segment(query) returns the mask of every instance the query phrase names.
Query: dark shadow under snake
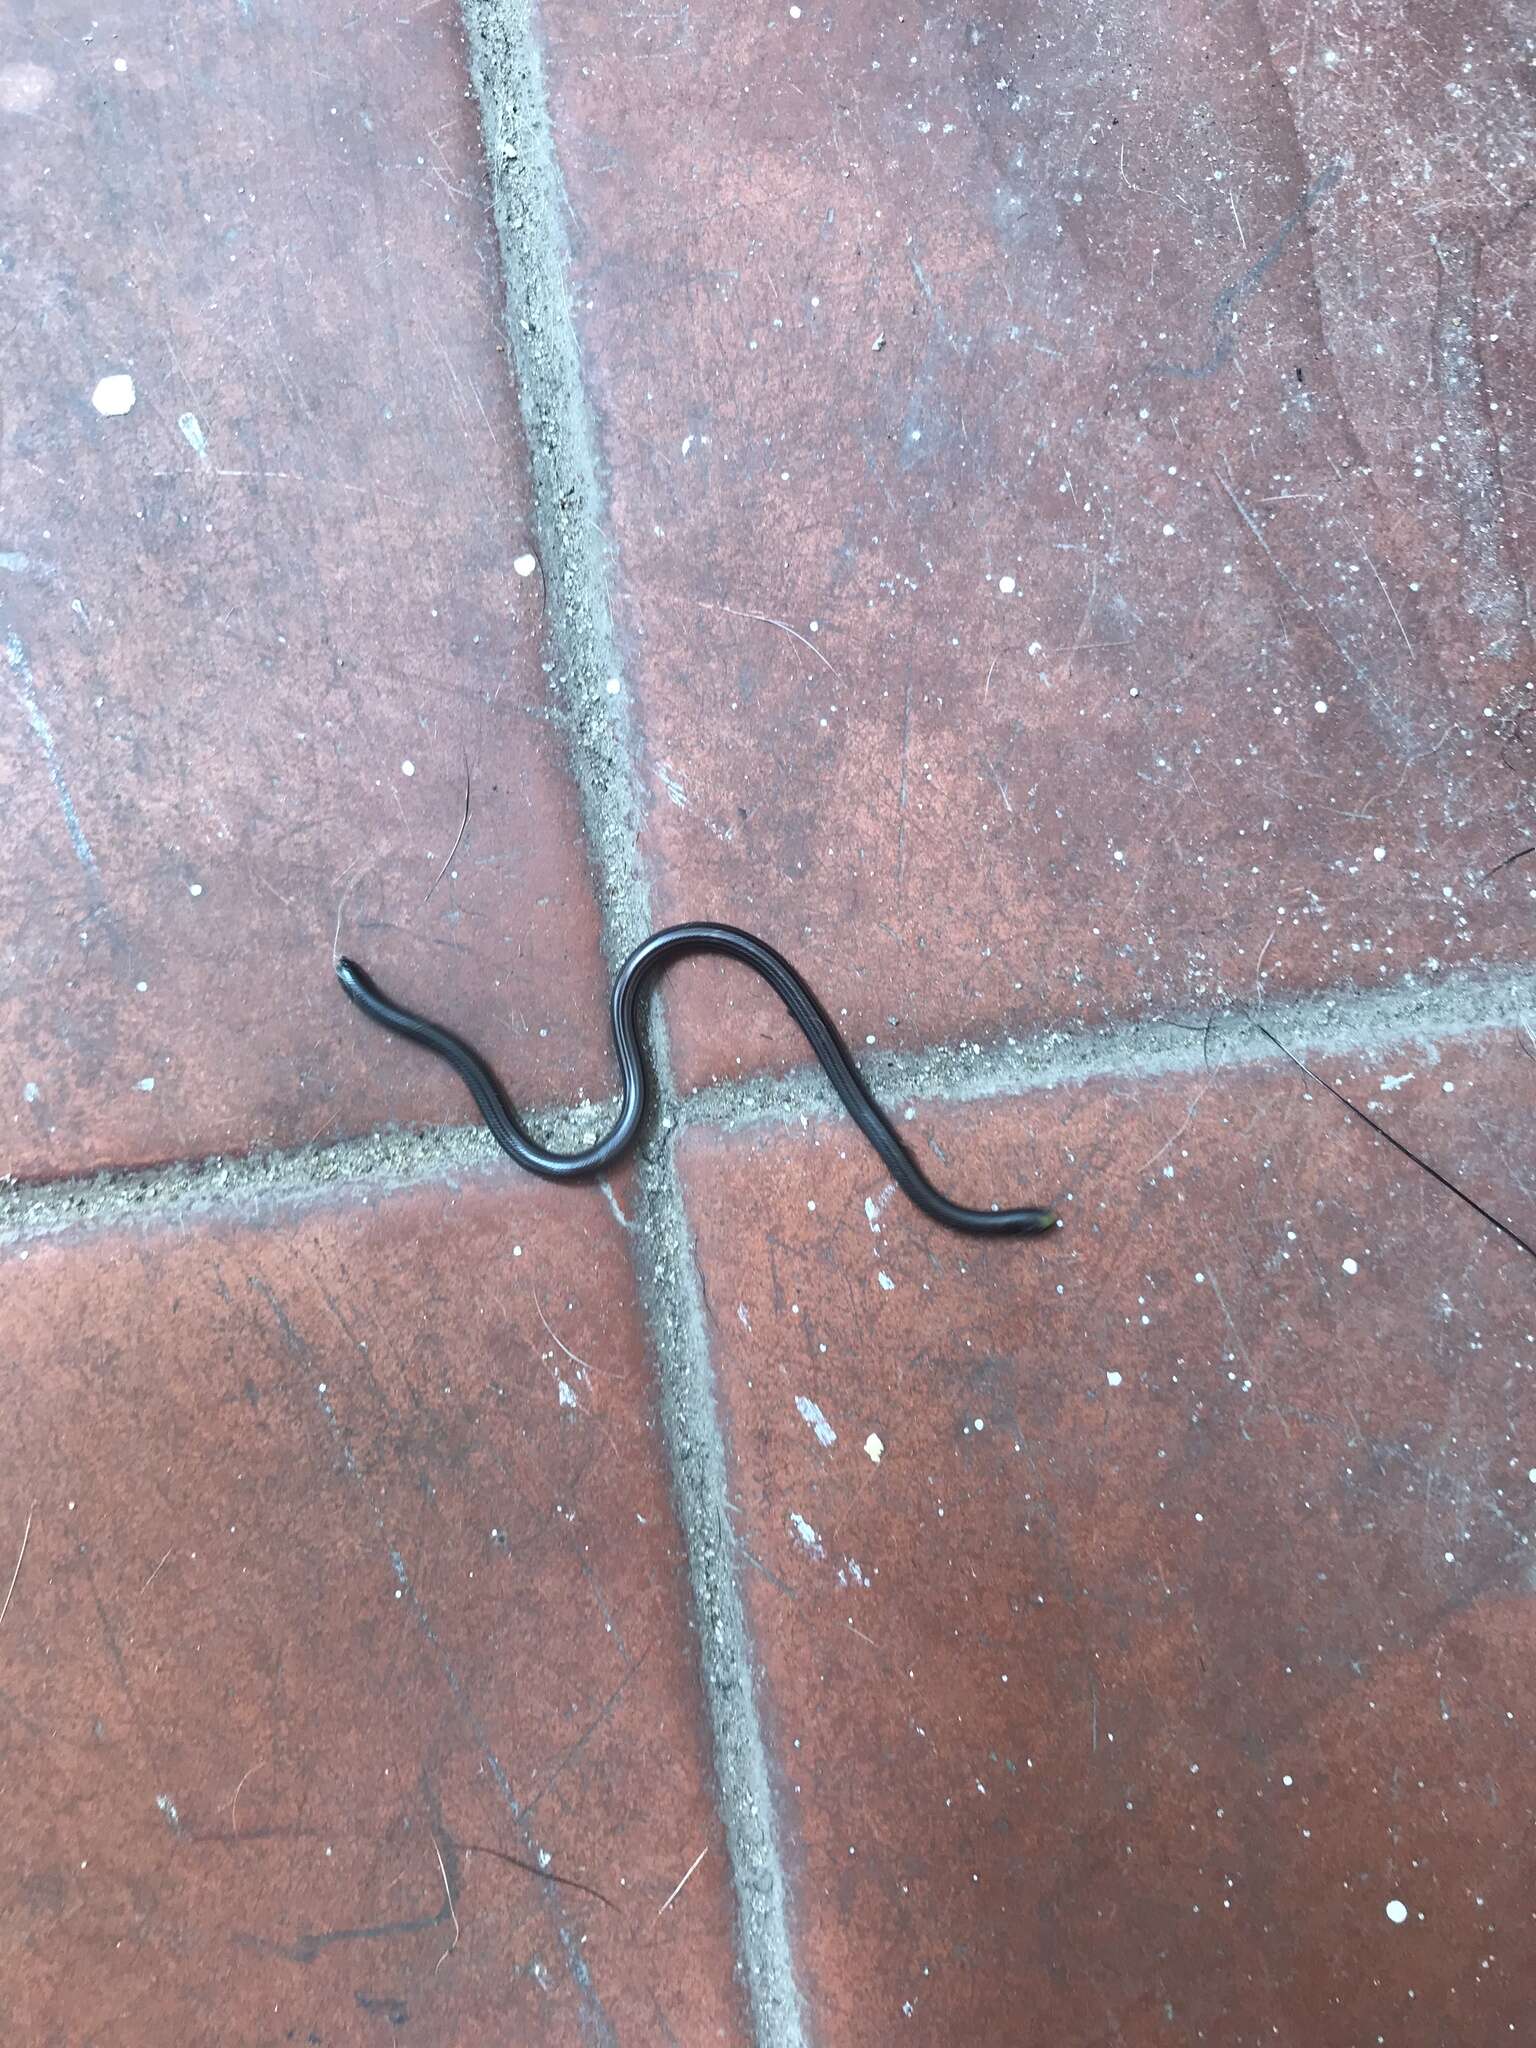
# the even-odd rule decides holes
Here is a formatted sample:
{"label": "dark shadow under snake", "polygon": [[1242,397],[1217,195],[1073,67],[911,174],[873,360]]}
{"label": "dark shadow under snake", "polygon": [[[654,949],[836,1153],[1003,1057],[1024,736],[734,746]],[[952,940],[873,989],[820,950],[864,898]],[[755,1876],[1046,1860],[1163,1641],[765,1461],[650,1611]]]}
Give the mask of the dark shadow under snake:
{"label": "dark shadow under snake", "polygon": [[907,1197],[932,1219],[953,1230],[985,1236],[1032,1235],[1050,1230],[1057,1221],[1054,1209],[1034,1207],[975,1209],[956,1204],[931,1184],[915,1164],[858,1073],[836,1029],[805,981],[781,955],[760,939],[727,924],[691,923],[664,929],[645,940],[620,967],[612,994],[612,1030],[622,1076],[622,1103],[611,1132],[586,1149],[569,1155],[551,1152],[528,1137],[490,1069],[472,1048],[445,1028],[390,1001],[362,969],[345,957],[336,961],[337,976],[350,999],[372,1020],[436,1053],[462,1078],[495,1140],[522,1168],[551,1180],[569,1180],[596,1175],[617,1165],[636,1138],[646,1107],[648,1086],[638,1030],[638,1009],[650,978],[674,961],[692,953],[718,953],[751,967],[774,989],[805,1036],[845,1107]]}

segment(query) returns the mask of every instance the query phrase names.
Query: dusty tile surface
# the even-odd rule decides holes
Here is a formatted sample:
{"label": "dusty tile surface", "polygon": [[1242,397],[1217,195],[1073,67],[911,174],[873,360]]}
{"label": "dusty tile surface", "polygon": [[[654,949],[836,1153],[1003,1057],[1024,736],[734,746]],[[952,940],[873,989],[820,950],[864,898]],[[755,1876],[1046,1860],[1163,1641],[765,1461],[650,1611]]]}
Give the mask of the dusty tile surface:
{"label": "dusty tile surface", "polygon": [[31,195],[5,230],[7,377],[0,574],[0,797],[9,825],[0,893],[0,1172],[49,1173],[365,1130],[379,1120],[462,1114],[457,1085],[430,1061],[389,1053],[337,995],[329,974],[335,935],[408,997],[435,1003],[472,1035],[518,1046],[513,1085],[536,1097],[608,1084],[593,912],[576,808],[564,778],[538,659],[541,577],[513,571],[528,542],[525,451],[496,326],[500,285],[455,9],[45,6],[13,8],[0,68],[0,142],[11,190]]}
{"label": "dusty tile surface", "polygon": [[[1536,1765],[1529,1695],[1536,1433],[1531,1262],[1294,1072],[1207,1073],[919,1115],[909,1127],[936,1174],[973,1194],[1072,1193],[1068,1227],[1044,1245],[977,1246],[914,1221],[843,1124],[690,1136],[684,1158],[731,1448],[744,1584],[757,1640],[811,2035],[821,2044],[1312,2040],[1317,2044],[1484,2044],[1520,2035],[1535,1991],[1529,1942]],[[1397,1129],[1520,1217],[1531,1209],[1505,1134],[1530,1127],[1533,1062],[1502,1036],[1442,1054],[1427,1081],[1422,1046],[1352,1080],[1386,1095]]]}
{"label": "dusty tile surface", "polygon": [[[909,1043],[1327,985],[1372,985],[1435,964],[1530,956],[1530,876],[1484,889],[1491,867],[1530,840],[1530,343],[1515,296],[1536,234],[1517,10],[1469,3],[1402,20],[1399,8],[1039,5],[1022,13],[907,12],[856,4],[615,15],[580,3],[545,10],[558,146],[575,214],[578,319],[608,462],[657,901],[665,915],[723,915],[767,931],[806,965],[858,1034]],[[698,969],[677,1004],[684,1071],[692,1079],[784,1056],[788,1029],[726,970]]]}
{"label": "dusty tile surface", "polygon": [[[164,1235],[116,1234],[9,1255],[4,1268],[5,1584],[30,1505],[31,1532],[0,1636],[0,1772],[9,1841],[0,1886],[0,1982],[16,2038],[41,2043],[472,2041],[741,2042],[725,1861],[713,1800],[679,1554],[653,1431],[651,1386],[618,1228],[599,1195],[545,1194],[497,1177]],[[663,1902],[702,1848],[710,1852],[670,1909]]]}

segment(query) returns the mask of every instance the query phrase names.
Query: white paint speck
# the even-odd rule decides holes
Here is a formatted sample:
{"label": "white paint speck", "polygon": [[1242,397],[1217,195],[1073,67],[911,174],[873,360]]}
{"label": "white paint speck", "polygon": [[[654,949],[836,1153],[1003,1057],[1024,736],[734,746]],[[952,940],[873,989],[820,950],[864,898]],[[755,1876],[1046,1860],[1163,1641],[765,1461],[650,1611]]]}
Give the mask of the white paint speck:
{"label": "white paint speck", "polygon": [[1163,537],[1168,538],[1174,537],[1176,532],[1175,526],[1170,523],[1165,523],[1162,528]]}
{"label": "white paint speck", "polygon": [[1105,1375],[1108,1386],[1112,1388],[1119,1388],[1123,1382],[1123,1375],[1118,1370],[1108,1370]]}
{"label": "white paint speck", "polygon": [[606,687],[608,695],[615,696],[621,694],[622,684],[621,679],[617,677],[610,677],[607,681]]}
{"label": "white paint speck", "polygon": [[[863,1446],[864,1452],[874,1464],[878,1465],[883,1455],[884,1447],[883,1441],[877,1433],[871,1432],[867,1437]],[[1531,1474],[1532,1483],[1536,1483],[1536,1469]]]}
{"label": "white paint speck", "polygon": [[515,558],[512,566],[516,574],[521,578],[526,578],[532,575],[537,567],[536,557],[530,553],[524,553]]}
{"label": "white paint speck", "polygon": [[1346,1257],[1341,1263],[1341,1269],[1346,1275],[1353,1276],[1358,1274],[1359,1268],[1358,1263],[1353,1257]]}
{"label": "white paint speck", "polygon": [[828,1421],[818,1404],[807,1396],[796,1397],[795,1404],[797,1411],[813,1431],[819,1443],[824,1447],[829,1447],[837,1441],[837,1432]]}
{"label": "white paint speck", "polygon": [[131,411],[136,401],[136,391],[133,378],[126,373],[112,373],[98,380],[92,394],[92,403],[99,414],[105,417],[123,416]]}
{"label": "white paint speck", "polygon": [[1014,594],[1017,587],[1015,578],[1009,574],[999,577],[998,586],[1000,594],[1007,596]]}
{"label": "white paint speck", "polygon": [[155,1081],[152,1076],[139,1079],[135,1085],[138,1092],[151,1093],[155,1087]]}
{"label": "white paint speck", "polygon": [[557,1378],[559,1407],[564,1408],[577,1408],[579,1404],[575,1392],[563,1378]]}
{"label": "white paint speck", "polygon": [[882,1291],[894,1291],[896,1282],[884,1270],[880,1270],[877,1275],[878,1283]]}
{"label": "white paint speck", "polygon": [[28,1103],[34,1103],[39,1100],[41,1091],[37,1083],[29,1081],[24,1084],[22,1093],[24,1101]]}
{"label": "white paint speck", "polygon": [[199,457],[205,457],[207,450],[206,436],[200,422],[194,413],[187,412],[178,417],[178,427],[188,444]]}
{"label": "white paint speck", "polygon": [[822,1543],[816,1531],[802,1516],[792,1511],[789,1516],[790,1527],[803,1546],[814,1556],[820,1559],[824,1554]]}
{"label": "white paint speck", "polygon": [[1382,1075],[1379,1086],[1383,1092],[1394,1092],[1405,1086],[1415,1078],[1415,1073],[1410,1072],[1400,1075]]}
{"label": "white paint speck", "polygon": [[400,773],[407,778],[415,776],[415,763],[409,759],[404,759],[400,765]]}
{"label": "white paint speck", "polygon": [[1395,1925],[1402,1925],[1408,1919],[1408,1907],[1401,1901],[1395,1898],[1388,1901],[1385,1906],[1386,1917]]}
{"label": "white paint speck", "polygon": [[113,68],[115,72],[121,74],[126,72],[128,68],[127,60],[120,56],[113,59]]}

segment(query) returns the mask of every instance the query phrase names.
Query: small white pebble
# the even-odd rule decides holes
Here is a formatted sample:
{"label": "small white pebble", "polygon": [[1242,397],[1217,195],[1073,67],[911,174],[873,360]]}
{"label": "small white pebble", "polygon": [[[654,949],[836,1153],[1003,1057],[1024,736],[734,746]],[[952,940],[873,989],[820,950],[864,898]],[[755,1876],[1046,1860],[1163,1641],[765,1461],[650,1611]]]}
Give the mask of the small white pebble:
{"label": "small white pebble", "polygon": [[1353,1257],[1347,1257],[1341,1263],[1341,1269],[1346,1275],[1353,1276],[1359,1272],[1358,1262]]}
{"label": "small white pebble", "polygon": [[1123,1382],[1123,1375],[1118,1370],[1108,1370],[1106,1374],[1106,1380],[1109,1387],[1114,1388],[1120,1387]]}
{"label": "small white pebble", "polygon": [[[883,1455],[884,1447],[883,1441],[877,1433],[871,1432],[866,1439],[863,1446],[865,1453],[874,1464],[878,1465]],[[1536,1479],[1535,1473],[1532,1479]]]}
{"label": "small white pebble", "polygon": [[1376,846],[1373,851],[1373,860],[1378,863],[1384,862],[1386,858],[1386,848],[1383,846]]}
{"label": "small white pebble", "polygon": [[606,686],[608,694],[615,696],[620,694],[622,686],[620,677],[610,677]]}
{"label": "small white pebble", "polygon": [[120,74],[126,72],[128,68],[127,60],[120,56],[113,59],[113,67],[114,71]]}
{"label": "small white pebble", "polygon": [[1314,711],[1320,715],[1327,713],[1328,708],[1327,700],[1319,699],[1314,702]]}
{"label": "small white pebble", "polygon": [[1170,523],[1165,523],[1162,528],[1163,537],[1168,538],[1174,537],[1176,532],[1175,526]]}
{"label": "small white pebble", "polygon": [[141,1092],[149,1093],[154,1091],[155,1082],[153,1077],[143,1077],[136,1084],[136,1088]]}
{"label": "small white pebble", "polygon": [[516,574],[523,579],[532,575],[537,567],[537,561],[535,556],[529,553],[524,553],[515,558],[512,566]]}
{"label": "small white pebble", "polygon": [[125,373],[112,373],[100,379],[93,390],[92,403],[99,414],[105,417],[125,416],[136,403],[136,391],[133,378]]}
{"label": "small white pebble", "polygon": [[1442,1084],[1442,1092],[1448,1094],[1455,1092],[1455,1084],[1451,1081],[1447,1081]]}
{"label": "small white pebble", "polygon": [[1394,1924],[1403,1924],[1408,1919],[1408,1909],[1402,1901],[1394,1898],[1387,1902],[1385,1908],[1386,1917]]}
{"label": "small white pebble", "polygon": [[203,893],[203,885],[194,882],[189,885],[189,892],[191,896],[195,898],[200,897]]}
{"label": "small white pebble", "polygon": [[403,776],[408,777],[414,776],[415,770],[415,766],[412,760],[406,759],[401,762],[401,772]]}
{"label": "small white pebble", "polygon": [[998,587],[1001,594],[1006,596],[1014,593],[1017,587],[1015,578],[1009,574],[999,577]]}

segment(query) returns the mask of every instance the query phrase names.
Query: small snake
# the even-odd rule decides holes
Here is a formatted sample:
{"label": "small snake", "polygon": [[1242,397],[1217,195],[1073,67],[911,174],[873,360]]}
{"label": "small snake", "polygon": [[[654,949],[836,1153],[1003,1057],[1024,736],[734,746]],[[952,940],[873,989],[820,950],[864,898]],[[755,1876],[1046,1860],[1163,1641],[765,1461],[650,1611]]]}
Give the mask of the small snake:
{"label": "small snake", "polygon": [[973,1209],[956,1204],[934,1187],[915,1165],[859,1075],[836,1030],[809,987],[789,963],[762,940],[728,925],[694,922],[658,931],[636,948],[619,971],[612,994],[612,1028],[623,1081],[621,1111],[609,1134],[575,1154],[551,1153],[524,1134],[497,1081],[478,1055],[450,1031],[390,1001],[359,966],[344,957],[336,961],[337,978],[352,1001],[375,1022],[429,1049],[449,1064],[465,1083],[495,1140],[522,1168],[550,1179],[565,1180],[594,1175],[615,1166],[635,1140],[647,1102],[647,1080],[637,1028],[637,1010],[649,978],[674,960],[695,953],[719,953],[754,968],[776,992],[804,1034],[847,1110],[884,1162],[897,1186],[928,1216],[954,1230],[987,1236],[1040,1234],[1055,1226],[1056,1212],[1048,1208]]}

